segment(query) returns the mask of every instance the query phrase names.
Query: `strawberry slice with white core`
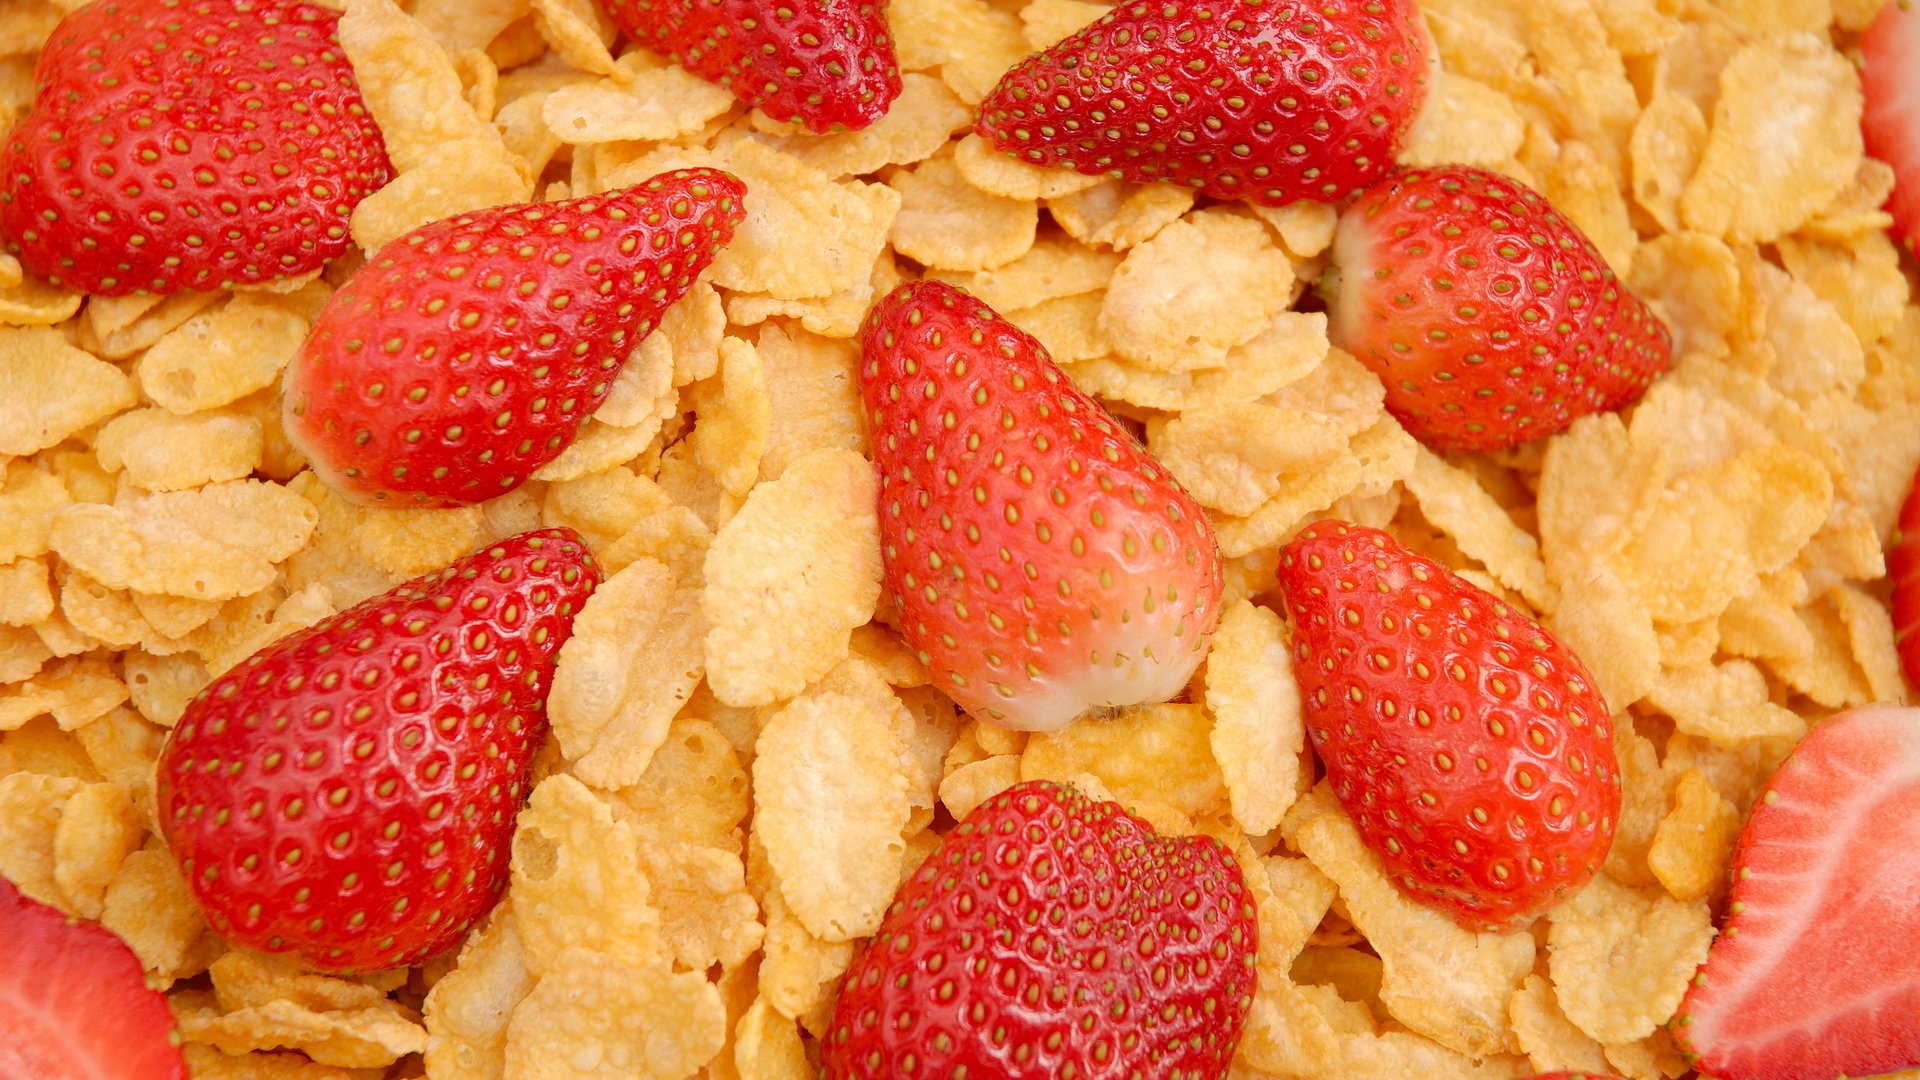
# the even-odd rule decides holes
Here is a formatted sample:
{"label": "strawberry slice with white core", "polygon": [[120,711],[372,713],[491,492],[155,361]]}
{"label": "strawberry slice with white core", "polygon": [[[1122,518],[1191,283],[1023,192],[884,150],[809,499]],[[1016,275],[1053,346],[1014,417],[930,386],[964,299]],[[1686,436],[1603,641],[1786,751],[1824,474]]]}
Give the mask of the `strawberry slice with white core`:
{"label": "strawberry slice with white core", "polygon": [[1874,1075],[1920,1064],[1920,709],[1880,705],[1840,714],[1816,727],[1784,762],[1755,805],[1736,848],[1728,918],[1674,1020],[1676,1040],[1703,1075],[1726,1080],[1824,1080]]}
{"label": "strawberry slice with white core", "polygon": [[1893,236],[1910,251],[1920,252],[1920,3],[1915,0],[1891,0],[1860,40],[1862,82],[1865,98],[1862,127],[1868,154],[1893,166],[1897,178],[1895,191],[1887,207],[1894,218]]}

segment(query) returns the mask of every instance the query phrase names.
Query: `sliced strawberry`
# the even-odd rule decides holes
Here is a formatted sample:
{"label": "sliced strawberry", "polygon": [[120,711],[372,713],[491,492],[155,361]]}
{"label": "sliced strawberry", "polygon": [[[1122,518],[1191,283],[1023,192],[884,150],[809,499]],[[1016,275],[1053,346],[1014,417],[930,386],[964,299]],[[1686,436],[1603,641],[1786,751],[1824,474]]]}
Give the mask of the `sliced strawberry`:
{"label": "sliced strawberry", "polygon": [[1295,658],[1309,735],[1340,801],[1401,890],[1473,930],[1511,930],[1587,884],[1606,857],[1620,811],[1621,791],[1608,710],[1580,660],[1534,621],[1378,530],[1331,520],[1307,526],[1281,553],[1279,578],[1294,628]]}
{"label": "sliced strawberry", "polygon": [[236,945],[296,955],[307,966],[330,971],[362,971],[413,963],[448,948],[493,907],[507,881],[509,840],[526,794],[533,755],[546,736],[545,700],[558,652],[601,575],[579,535],[563,527],[515,536],[272,644],[212,682],[189,705],[159,756],[156,802],[168,842],[212,927]]}
{"label": "sliced strawberry", "polygon": [[863,331],[861,385],[881,478],[879,506],[887,587],[900,613],[903,633],[942,689],[978,717],[1019,729],[1054,730],[1095,708],[1166,700],[1184,688],[1219,618],[1223,574],[1214,534],[1201,508],[1119,423],[1060,372],[1039,342],[958,288],[930,281],[901,286],[875,306]]}
{"label": "sliced strawberry", "polygon": [[1554,434],[1585,414],[1619,408],[1637,398],[1671,363],[1671,337],[1666,325],[1624,287],[1588,238],[1539,194],[1509,178],[1475,169],[1453,166],[1400,172],[1363,194],[1341,218],[1333,253],[1330,330],[1336,344],[1376,372],[1387,388],[1386,406],[1418,440],[1445,451],[1493,451]]}
{"label": "sliced strawberry", "polygon": [[299,275],[317,269],[347,249],[349,217],[360,200],[385,184],[392,175],[381,134],[365,109],[351,67],[336,41],[337,11],[302,0],[97,0],[74,11],[56,28],[37,66],[38,93],[31,111],[0,147],[0,234],[27,269],[70,288],[97,295],[218,289]]}
{"label": "sliced strawberry", "polygon": [[1754,806],[1735,849],[1727,919],[1672,1022],[1676,1042],[1703,1074],[1723,1080],[1830,1080],[1920,1066],[1920,710],[1873,705],[1841,714],[1816,726],[1781,765]]}
{"label": "sliced strawberry", "polygon": [[1915,482],[1903,506],[1895,533],[1886,551],[1887,575],[1892,584],[1891,601],[1892,618],[1903,667],[1910,685],[1920,686],[1920,473],[1916,473]]}
{"label": "sliced strawberry", "polygon": [[439,507],[476,503],[514,489],[567,448],[607,394],[627,357],[728,241],[744,215],[744,184],[726,173],[698,168],[666,174],[626,189],[555,203],[498,207],[431,224],[391,242],[339,289],[320,312],[308,341],[285,374],[285,434],[327,484],[359,503]]}
{"label": "sliced strawberry", "polygon": [[1008,72],[980,106],[977,130],[999,149],[1027,163],[1140,182],[1167,181],[1222,199],[1246,199],[1275,207],[1302,199],[1341,202],[1384,175],[1426,95],[1430,45],[1413,0],[1172,0],[1150,3],[1122,2],[1107,15]]}
{"label": "sliced strawberry", "polygon": [[1888,208],[1894,218],[1893,234],[1908,250],[1920,255],[1920,10],[1912,0],[1890,0],[1860,40],[1861,78],[1866,100],[1861,124],[1868,154],[1895,167],[1896,187]]}
{"label": "sliced strawberry", "polygon": [[776,120],[795,123],[815,133],[862,128],[883,116],[903,88],[882,0],[815,0],[806,4],[769,3],[764,0],[600,0],[617,25],[637,43],[676,60],[692,72],[721,85]]}
{"label": "sliced strawberry", "polygon": [[11,882],[0,877],[0,1076],[12,1080],[188,1080],[186,1065],[174,1040],[174,1019],[165,997],[147,986],[140,961],[124,942],[98,924],[70,919],[56,909],[23,896]]}
{"label": "sliced strawberry", "polygon": [[1096,802],[1063,785],[1035,780],[1009,788],[969,813],[902,887],[879,930],[848,972],[821,1053],[828,1080],[892,1080],[909,1076],[990,1080],[1125,1080],[1144,1077],[1213,1080],[1226,1076],[1253,998],[1257,931],[1253,902],[1233,855],[1207,836],[1165,837],[1112,802]]}

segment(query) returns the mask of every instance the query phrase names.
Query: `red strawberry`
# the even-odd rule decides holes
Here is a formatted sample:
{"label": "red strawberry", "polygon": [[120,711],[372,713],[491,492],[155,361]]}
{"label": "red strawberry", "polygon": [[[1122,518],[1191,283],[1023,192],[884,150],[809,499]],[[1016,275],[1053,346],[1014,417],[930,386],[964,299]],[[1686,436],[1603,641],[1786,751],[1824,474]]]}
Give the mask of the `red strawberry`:
{"label": "red strawberry", "polygon": [[1279,206],[1303,199],[1340,202],[1383,175],[1426,96],[1430,45],[1412,0],[1169,0],[1128,3],[1008,72],[980,106],[977,130],[998,148],[1027,163],[1140,182],[1163,180],[1215,197]]}
{"label": "red strawberry", "polygon": [[1532,620],[1378,530],[1337,522],[1307,526],[1281,553],[1279,579],[1294,626],[1295,656],[1310,737],[1336,793],[1365,840],[1404,892],[1474,930],[1511,930],[1586,885],[1607,855],[1622,800],[1608,710],[1579,659]]}
{"label": "red strawberry", "polygon": [[696,168],[662,175],[628,189],[556,203],[504,206],[432,223],[388,244],[329,300],[285,377],[284,424],[288,438],[327,483],[357,502],[442,507],[474,503],[510,491],[563,452],[604,398],[625,359],[728,241],[743,215],[744,184],[726,173]]}
{"label": "red strawberry", "polygon": [[1895,533],[1889,545],[1886,555],[1888,577],[1892,583],[1891,606],[1894,627],[1903,667],[1910,683],[1920,687],[1920,473],[1916,473],[1914,484],[1902,509]]}
{"label": "red strawberry", "polygon": [[579,535],[565,528],[520,534],[270,645],[213,682],[192,701],[159,756],[157,794],[162,829],[211,925],[235,945],[293,954],[310,967],[331,971],[364,971],[413,963],[448,948],[490,910],[507,882],[507,847],[527,789],[532,756],[546,735],[545,699],[557,654],[601,575]]}
{"label": "red strawberry", "polygon": [[1872,705],[1833,717],[1814,728],[1783,763],[1756,802],[1735,849],[1727,919],[1671,1024],[1678,1045],[1703,1074],[1726,1080],[1829,1080],[1843,1076],[1867,1076],[1920,1065],[1920,710]]}
{"label": "red strawberry", "polygon": [[12,883],[0,877],[0,1077],[25,1080],[188,1080],[186,1065],[173,1039],[174,1019],[164,996],[146,986],[141,962],[124,942],[98,924],[71,920],[56,909],[23,896]]}
{"label": "red strawberry", "polygon": [[1860,40],[1863,91],[1866,95],[1862,123],[1868,154],[1894,166],[1898,184],[1888,207],[1894,218],[1894,237],[1915,253],[1920,255],[1920,11],[1911,0],[1891,0]]}
{"label": "red strawberry", "polygon": [[0,235],[28,269],[72,289],[102,295],[222,288],[305,274],[342,253],[349,243],[348,220],[357,202],[389,181],[391,171],[380,132],[364,108],[351,67],[336,43],[337,12],[305,0],[94,0],[58,25],[36,69],[39,91],[31,112],[0,148]]}
{"label": "red strawberry", "polygon": [[879,509],[887,587],[900,613],[903,633],[940,688],[977,716],[1012,728],[1054,731],[1094,708],[1167,700],[1182,689],[1199,663],[1219,616],[1223,576],[1214,534],[1202,510],[1118,422],[1060,372],[1037,341],[958,288],[930,281],[901,286],[874,307],[863,330],[861,388],[881,477]]}
{"label": "red strawberry", "polygon": [[691,72],[724,86],[777,121],[797,123],[813,133],[863,128],[884,115],[903,87],[884,13],[885,0],[817,0],[804,4],[769,3],[764,0],[601,0],[613,20],[634,41],[679,62]]}
{"label": "red strawberry", "polygon": [[1257,933],[1253,902],[1231,852],[1208,836],[1164,837],[1113,802],[1095,802],[1066,786],[1037,780],[1011,787],[970,812],[902,887],[876,935],[850,968],[821,1050],[828,1080],[970,1077],[997,1080],[1115,1080],[1144,1077],[1214,1080],[1226,1076],[1254,994]]}
{"label": "red strawberry", "polygon": [[1622,285],[1584,233],[1524,184],[1465,166],[1401,172],[1362,195],[1341,219],[1332,256],[1337,269],[1329,295],[1334,343],[1357,357],[1385,382],[1388,408],[1418,440],[1445,451],[1490,451],[1555,434],[1585,414],[1616,409],[1636,399],[1671,363],[1671,335],[1664,323]]}

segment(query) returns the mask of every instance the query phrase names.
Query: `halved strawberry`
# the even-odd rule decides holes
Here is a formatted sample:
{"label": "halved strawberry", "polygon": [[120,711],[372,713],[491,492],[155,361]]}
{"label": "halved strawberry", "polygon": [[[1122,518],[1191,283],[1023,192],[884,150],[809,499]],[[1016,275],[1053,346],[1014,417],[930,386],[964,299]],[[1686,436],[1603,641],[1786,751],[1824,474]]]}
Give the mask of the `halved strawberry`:
{"label": "halved strawberry", "polygon": [[164,996],[146,986],[141,962],[124,942],[98,924],[70,919],[56,909],[23,896],[11,882],[0,877],[0,1076],[9,1080],[188,1080],[186,1065],[173,1039],[174,1019]]}
{"label": "halved strawberry", "polygon": [[1920,7],[1911,0],[1891,0],[1860,40],[1862,86],[1866,97],[1861,124],[1869,155],[1893,165],[1898,182],[1888,208],[1894,218],[1894,236],[1910,250],[1920,254]]}
{"label": "halved strawberry", "polygon": [[1672,1022],[1677,1044],[1703,1074],[1723,1080],[1830,1080],[1920,1066],[1920,710],[1877,705],[1842,713],[1816,726],[1779,768],[1754,806],[1735,849],[1727,919]]}
{"label": "halved strawberry", "polygon": [[1920,687],[1920,472],[1916,472],[1914,484],[1902,509],[1895,532],[1886,552],[1887,574],[1892,584],[1891,601],[1892,618],[1901,659],[1909,683]]}

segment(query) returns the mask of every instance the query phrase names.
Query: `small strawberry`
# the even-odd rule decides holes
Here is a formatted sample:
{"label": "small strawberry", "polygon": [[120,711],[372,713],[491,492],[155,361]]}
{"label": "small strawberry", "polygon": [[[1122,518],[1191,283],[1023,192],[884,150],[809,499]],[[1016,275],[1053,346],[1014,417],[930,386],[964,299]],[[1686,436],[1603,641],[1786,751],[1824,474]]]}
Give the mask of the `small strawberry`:
{"label": "small strawberry", "polygon": [[1560,432],[1582,415],[1619,408],[1635,399],[1671,364],[1671,335],[1664,323],[1622,285],[1584,233],[1529,188],[1508,178],[1463,166],[1401,172],[1368,191],[1341,217],[1328,290],[1333,341],[1381,376],[1388,408],[1417,439],[1444,451],[1493,451]]}
{"label": "small strawberry", "polygon": [[1621,792],[1608,711],[1580,660],[1532,620],[1376,529],[1324,521],[1305,528],[1281,553],[1279,579],[1294,626],[1295,657],[1309,735],[1342,804],[1401,890],[1472,930],[1511,930],[1584,886],[1606,858],[1621,807]]}
{"label": "small strawberry", "polygon": [[1403,135],[1426,100],[1430,45],[1413,0],[1133,0],[1008,72],[980,106],[977,131],[999,149],[1029,164],[1141,182],[1166,181],[1221,199],[1241,199],[1278,207],[1302,199],[1341,202],[1387,172]]}
{"label": "small strawberry", "polygon": [[546,735],[545,700],[558,651],[601,575],[579,535],[565,528],[520,534],[280,640],[219,677],[193,699],[165,746],[158,762],[157,802],[162,829],[212,927],[237,946],[294,954],[307,966],[328,971],[364,971],[413,963],[451,947],[496,901],[507,880],[509,839],[527,790],[532,757]]}
{"label": "small strawberry", "polygon": [[1861,76],[1865,98],[1862,126],[1868,154],[1893,166],[1897,185],[1888,207],[1894,219],[1893,236],[1909,250],[1920,255],[1920,8],[1911,0],[1890,0],[1860,40]]}
{"label": "small strawberry", "polygon": [[729,240],[743,216],[744,185],[726,173],[696,168],[662,175],[627,189],[562,202],[499,207],[433,223],[393,241],[347,281],[323,308],[306,343],[284,376],[285,433],[324,481],[356,502],[442,507],[475,503],[510,491],[565,450],[607,394],[624,360]]}
{"label": "small strawberry", "polygon": [[861,389],[881,478],[879,506],[886,585],[900,613],[902,632],[940,688],[977,716],[1010,728],[1057,730],[1092,709],[1166,700],[1182,690],[1199,662],[1220,614],[1222,573],[1216,541],[1204,512],[1110,415],[1062,374],[1037,341],[958,288],[930,281],[901,286],[874,306],[862,334]]}
{"label": "small strawberry", "polygon": [[174,1018],[165,997],[146,985],[141,962],[124,942],[98,924],[72,920],[56,909],[23,896],[12,883],[0,877],[0,1076],[14,1080],[188,1080],[187,1068],[175,1041]]}
{"label": "small strawberry", "polygon": [[1676,1043],[1703,1075],[1730,1080],[1815,1080],[1874,1075],[1920,1065],[1920,710],[1878,705],[1843,713],[1816,726],[1782,764],[1756,802],[1735,848],[1727,918],[1671,1024]]}
{"label": "small strawberry", "polygon": [[385,184],[392,174],[380,132],[366,111],[350,66],[336,39],[337,11],[305,0],[94,0],[58,24],[35,71],[39,89],[30,113],[0,146],[0,229],[8,251],[34,272],[69,288],[98,295],[219,289],[304,274],[342,253],[349,244],[348,219],[360,200]]}
{"label": "small strawberry", "polygon": [[1897,526],[1886,553],[1887,575],[1892,584],[1891,609],[1902,665],[1910,683],[1920,687],[1920,472],[1917,471],[1913,485],[1902,508]]}
{"label": "small strawberry", "polygon": [[849,970],[821,1050],[828,1080],[891,1080],[909,1076],[990,1080],[1123,1080],[1144,1077],[1213,1080],[1226,1076],[1254,995],[1257,928],[1252,899],[1231,852],[1206,836],[1164,837],[1113,802],[1096,802],[1066,786],[1034,780],[1009,788],[969,813],[901,888],[877,933]]}
{"label": "small strawberry", "polygon": [[601,0],[616,25],[637,43],[679,62],[690,71],[729,90],[777,121],[795,123],[814,133],[863,128],[884,115],[903,87],[889,30],[883,15],[886,0],[814,0],[805,4],[770,3],[765,0]]}

